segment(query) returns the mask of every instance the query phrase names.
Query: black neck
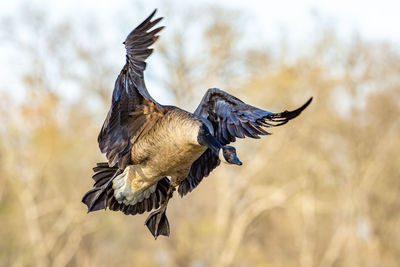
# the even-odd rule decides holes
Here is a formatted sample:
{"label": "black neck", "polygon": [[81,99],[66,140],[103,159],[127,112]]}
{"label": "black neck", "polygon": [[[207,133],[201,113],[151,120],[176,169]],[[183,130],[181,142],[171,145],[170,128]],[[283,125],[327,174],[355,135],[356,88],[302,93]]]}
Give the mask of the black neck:
{"label": "black neck", "polygon": [[200,129],[199,132],[197,139],[199,144],[205,146],[206,146],[218,154],[219,151],[222,147],[221,143],[211,134],[206,126],[206,125],[203,124]]}

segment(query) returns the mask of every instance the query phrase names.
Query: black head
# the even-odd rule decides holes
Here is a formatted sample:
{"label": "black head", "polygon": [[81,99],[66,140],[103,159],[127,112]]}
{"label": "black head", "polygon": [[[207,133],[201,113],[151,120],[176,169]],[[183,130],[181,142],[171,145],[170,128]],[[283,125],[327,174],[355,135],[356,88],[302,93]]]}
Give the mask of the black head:
{"label": "black head", "polygon": [[226,161],[231,164],[242,165],[242,163],[238,158],[236,153],[236,149],[234,147],[230,146],[225,146],[221,149],[223,150],[223,155]]}

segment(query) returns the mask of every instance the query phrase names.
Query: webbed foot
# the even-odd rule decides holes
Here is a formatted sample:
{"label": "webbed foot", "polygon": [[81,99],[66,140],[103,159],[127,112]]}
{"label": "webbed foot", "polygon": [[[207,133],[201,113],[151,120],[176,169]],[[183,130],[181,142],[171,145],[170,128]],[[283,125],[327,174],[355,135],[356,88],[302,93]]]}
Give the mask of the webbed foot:
{"label": "webbed foot", "polygon": [[148,228],[156,240],[159,235],[169,236],[170,234],[170,228],[167,216],[166,215],[166,207],[161,207],[161,208],[151,213],[148,217],[145,222],[145,224]]}

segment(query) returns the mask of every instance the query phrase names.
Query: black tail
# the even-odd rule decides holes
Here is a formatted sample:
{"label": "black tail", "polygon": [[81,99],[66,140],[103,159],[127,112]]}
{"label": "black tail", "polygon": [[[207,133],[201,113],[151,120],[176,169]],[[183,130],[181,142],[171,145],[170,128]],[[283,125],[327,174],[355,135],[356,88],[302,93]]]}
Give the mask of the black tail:
{"label": "black tail", "polygon": [[132,215],[139,214],[156,209],[162,204],[166,197],[170,183],[169,179],[165,177],[158,181],[155,192],[150,194],[149,197],[144,199],[144,200],[133,205],[126,205],[122,203],[118,203],[114,197],[114,191],[112,187],[112,180],[124,171],[116,167],[109,167],[108,163],[104,162],[102,163],[97,163],[97,166],[93,168],[94,174],[92,178],[95,181],[94,188],[89,191],[83,196],[82,201],[88,208],[88,212],[90,212],[108,208],[115,211],[122,210],[126,215],[130,214]]}
{"label": "black tail", "polygon": [[92,178],[95,182],[94,184],[94,188],[87,192],[82,198],[82,202],[86,204],[88,208],[88,212],[96,211],[102,209],[106,209],[110,201],[113,197],[112,180],[117,176],[122,173],[122,170],[118,169],[118,167],[109,167],[108,163],[97,163],[97,166],[92,169],[95,173]]}

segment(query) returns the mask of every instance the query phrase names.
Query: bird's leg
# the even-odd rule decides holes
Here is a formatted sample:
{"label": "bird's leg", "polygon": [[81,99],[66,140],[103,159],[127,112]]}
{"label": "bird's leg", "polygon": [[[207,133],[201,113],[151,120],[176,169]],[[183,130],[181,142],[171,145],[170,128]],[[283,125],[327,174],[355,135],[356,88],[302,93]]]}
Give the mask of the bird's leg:
{"label": "bird's leg", "polygon": [[167,216],[166,215],[166,210],[169,200],[172,196],[175,189],[175,187],[171,185],[170,186],[167,192],[166,198],[160,208],[149,215],[145,222],[145,224],[148,228],[156,240],[159,235],[169,236],[170,232],[170,228]]}

